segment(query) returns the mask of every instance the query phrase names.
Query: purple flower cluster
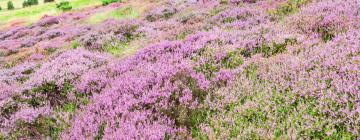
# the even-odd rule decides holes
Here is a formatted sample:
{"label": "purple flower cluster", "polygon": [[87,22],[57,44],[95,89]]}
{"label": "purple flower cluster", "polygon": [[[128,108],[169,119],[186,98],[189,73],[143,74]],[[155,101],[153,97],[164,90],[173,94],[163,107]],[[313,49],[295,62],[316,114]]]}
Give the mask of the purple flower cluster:
{"label": "purple flower cluster", "polygon": [[[70,131],[70,134],[63,136],[75,139],[86,137],[95,137],[101,125],[106,123],[105,133],[104,138],[112,138],[113,136],[125,138],[142,138],[146,137],[153,138],[159,138],[164,137],[166,133],[171,134],[175,133],[178,128],[185,127],[180,125],[176,120],[176,112],[170,112],[176,108],[182,108],[188,111],[196,108],[201,96],[205,96],[213,80],[207,80],[203,74],[196,72],[193,68],[196,62],[191,60],[203,48],[208,46],[210,41],[216,41],[220,42],[222,38],[203,33],[189,38],[183,42],[170,42],[166,41],[156,45],[149,46],[139,52],[134,56],[125,61],[116,63],[108,68],[114,79],[109,82],[109,86],[97,95],[93,96],[94,102],[86,108],[84,113],[79,114],[75,119],[76,123]],[[220,72],[218,77],[214,78],[213,82],[230,80],[232,76],[224,72]],[[86,80],[91,80],[91,83],[97,85],[104,85],[105,80],[99,79],[89,78],[99,74],[95,72],[95,75],[89,76],[85,76]],[[88,87],[85,91],[94,91],[92,86]],[[123,126],[123,129],[118,129],[119,126]]]}

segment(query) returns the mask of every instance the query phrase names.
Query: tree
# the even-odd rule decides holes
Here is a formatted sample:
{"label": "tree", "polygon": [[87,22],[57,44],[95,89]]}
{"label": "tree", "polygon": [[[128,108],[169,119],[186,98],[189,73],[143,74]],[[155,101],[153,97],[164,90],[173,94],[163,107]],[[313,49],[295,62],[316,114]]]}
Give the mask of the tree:
{"label": "tree", "polygon": [[8,10],[12,10],[16,8],[14,6],[12,2],[13,1],[8,1],[7,6]]}

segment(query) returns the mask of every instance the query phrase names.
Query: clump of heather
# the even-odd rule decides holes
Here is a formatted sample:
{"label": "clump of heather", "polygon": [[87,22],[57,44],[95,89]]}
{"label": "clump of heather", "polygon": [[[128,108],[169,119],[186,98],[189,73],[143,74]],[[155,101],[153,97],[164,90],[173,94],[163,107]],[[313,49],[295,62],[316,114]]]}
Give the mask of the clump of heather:
{"label": "clump of heather", "polygon": [[[311,139],[318,138],[328,138],[332,139],[347,138],[351,139],[356,138],[359,134],[359,112],[357,100],[359,100],[357,94],[359,87],[359,72],[356,59],[359,52],[358,46],[359,40],[358,25],[353,23],[357,20],[356,15],[350,12],[339,12],[341,13],[348,13],[348,15],[339,16],[340,19],[348,19],[335,24],[326,24],[333,27],[348,28],[345,30],[334,30],[335,35],[324,43],[321,35],[318,39],[310,38],[305,38],[295,32],[288,32],[288,34],[292,34],[301,38],[287,46],[287,53],[281,53],[274,56],[260,57],[256,55],[251,56],[249,60],[243,66],[238,69],[241,74],[237,75],[235,84],[225,88],[221,88],[214,92],[215,99],[208,98],[205,105],[217,111],[208,111],[204,117],[210,121],[201,125],[201,131],[198,137],[203,137],[212,139],[235,138],[273,138],[288,139],[307,138]],[[332,5],[331,10],[342,9],[342,5]],[[313,4],[325,6],[326,1]],[[309,34],[317,36],[319,33],[315,30],[311,30],[315,32]],[[306,7],[304,11],[315,9]],[[322,22],[311,22],[310,24],[318,24]],[[292,16],[285,20],[293,20]],[[356,1],[346,1],[353,4]],[[279,38],[276,34],[273,38]],[[262,50],[267,50],[265,46]],[[312,15],[316,15],[315,11]],[[268,38],[268,35],[263,36]]]}
{"label": "clump of heather", "polygon": [[[73,87],[84,79],[80,77],[93,70],[95,71],[108,63],[109,59],[107,55],[94,52],[90,52],[80,48],[74,50],[61,52],[52,56],[52,57],[49,61],[42,64],[31,63],[27,63],[8,69],[1,74],[1,79],[2,91],[0,108],[2,121],[0,123],[2,127],[1,132],[7,138],[12,138],[27,137],[25,138],[39,137],[43,138],[48,136],[59,137],[60,130],[63,130],[70,120],[69,115],[79,106],[85,104],[83,100],[86,100],[86,96],[80,95],[77,92],[84,92]],[[42,127],[52,127],[50,129],[55,129],[58,136],[54,136],[54,132],[48,132],[42,129],[48,129]],[[51,122],[40,122],[44,120],[51,120]],[[62,113],[61,118],[55,114]],[[16,90],[10,89],[16,87]]]}
{"label": "clump of heather", "polygon": [[309,36],[314,37],[318,37],[325,41],[328,41],[332,39],[337,35],[348,30],[349,26],[355,26],[358,22],[357,17],[358,19],[358,14],[356,11],[351,9],[356,9],[356,4],[354,4],[354,1],[345,1],[347,2],[339,1],[335,1],[330,3],[325,1],[323,2],[313,3],[306,7],[302,8],[301,12],[300,12],[289,19],[289,24],[295,25],[295,29],[299,32],[305,33]]}
{"label": "clump of heather", "polygon": [[238,7],[234,6],[233,8],[228,8],[228,10],[223,11],[213,17],[213,21],[216,25],[227,28],[232,28],[243,29],[250,28],[254,26],[268,22],[270,18],[269,17],[264,10],[260,9],[260,7],[254,6],[250,6],[250,5],[247,7]]}
{"label": "clump of heather", "polygon": [[297,138],[355,138],[359,133],[359,112],[357,100],[359,100],[357,94],[359,84],[359,80],[358,66],[354,63],[354,59],[357,59],[355,54],[359,51],[356,46],[359,42],[355,39],[358,33],[354,32],[349,32],[348,34],[337,37],[333,41],[326,44],[318,45],[313,46],[298,54],[283,54],[273,57],[265,59],[259,58],[241,68],[242,74],[237,76],[235,84],[226,88],[219,89],[215,94],[218,98],[214,100],[209,98],[206,105],[215,110],[220,111],[208,115],[210,123],[205,123],[201,126],[202,134],[209,134],[205,136],[212,139],[227,138],[288,138],[292,139]]}
{"label": "clump of heather", "polygon": [[141,24],[138,22],[134,20],[122,21],[124,22],[113,20],[107,20],[96,28],[82,36],[78,39],[80,44],[81,45],[85,48],[89,50],[105,51],[108,47],[116,47],[116,45],[123,43],[128,43],[132,40],[139,36],[140,36],[141,33],[138,28]]}
{"label": "clump of heather", "polygon": [[50,82],[54,82],[58,85],[63,85],[67,81],[73,84],[77,82],[78,78],[89,70],[98,68],[104,65],[106,65],[109,60],[109,57],[103,54],[98,53],[94,52],[90,52],[80,48],[73,50],[64,52],[60,52],[59,54],[54,55],[50,61],[43,64],[41,66],[28,81],[27,84],[31,85],[31,87],[40,85],[44,83]]}
{"label": "clump of heather", "polygon": [[[200,56],[204,48],[217,44],[220,49],[220,43],[224,43],[224,47],[231,43],[221,36],[204,33],[187,38],[184,42],[183,42],[163,42],[159,44],[147,47],[142,50],[134,56],[123,62],[116,63],[111,68],[115,78],[111,81],[109,86],[93,97],[94,103],[90,105],[81,113],[75,118],[75,124],[68,134],[63,136],[67,138],[78,138],[82,137],[91,138],[97,137],[102,130],[102,138],[111,138],[115,136],[126,138],[142,138],[146,137],[155,138],[162,138],[168,135],[172,137],[180,137],[189,135],[189,130],[193,127],[197,127],[193,124],[189,124],[188,120],[196,114],[200,108],[197,107],[211,91],[209,87],[215,87],[219,84],[225,87],[234,75],[225,71],[208,70],[214,72],[214,77],[206,77],[204,73],[193,68],[197,65],[202,66],[203,61],[197,60],[191,60]],[[187,130],[182,134],[178,133],[183,129]],[[219,67],[219,70],[228,68],[226,67]],[[223,58],[224,63],[228,60]],[[215,63],[221,63],[221,61],[216,61]],[[100,130],[101,126],[105,127]],[[120,128],[118,126],[125,126]]]}
{"label": "clump of heather", "polygon": [[175,14],[177,13],[177,9],[174,7],[174,3],[168,2],[169,3],[165,3],[158,7],[153,9],[154,10],[149,11],[147,15],[145,17],[146,20],[150,22],[153,22],[159,20],[164,19],[166,20],[170,18]]}
{"label": "clump of heather", "polygon": [[3,69],[1,74],[0,72],[0,81],[6,83],[10,84],[21,83],[27,81],[30,77],[33,72],[37,69],[38,69],[38,67],[37,63],[32,62],[28,62],[17,66],[10,69]]}

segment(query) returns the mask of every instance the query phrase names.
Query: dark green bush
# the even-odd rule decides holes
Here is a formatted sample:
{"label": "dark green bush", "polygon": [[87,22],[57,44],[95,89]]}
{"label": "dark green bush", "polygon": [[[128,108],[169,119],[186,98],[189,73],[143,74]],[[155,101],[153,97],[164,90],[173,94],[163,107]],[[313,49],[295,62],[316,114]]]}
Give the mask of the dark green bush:
{"label": "dark green bush", "polygon": [[8,1],[7,6],[8,10],[12,10],[16,8],[14,6],[12,2],[13,1]]}
{"label": "dark green bush", "polygon": [[38,0],[26,0],[23,2],[23,6],[24,8],[27,7],[34,5],[38,5]]}
{"label": "dark green bush", "polygon": [[117,2],[121,2],[121,0],[102,0],[102,5],[105,6],[110,4],[111,3]]}
{"label": "dark green bush", "polygon": [[2,8],[0,5],[0,10],[1,12]]}
{"label": "dark green bush", "polygon": [[62,10],[63,11],[68,11],[72,9],[72,5],[71,7],[70,2],[66,1],[63,1],[57,4],[56,5],[57,8]]}
{"label": "dark green bush", "polygon": [[56,0],[44,0],[44,3],[53,2]]}

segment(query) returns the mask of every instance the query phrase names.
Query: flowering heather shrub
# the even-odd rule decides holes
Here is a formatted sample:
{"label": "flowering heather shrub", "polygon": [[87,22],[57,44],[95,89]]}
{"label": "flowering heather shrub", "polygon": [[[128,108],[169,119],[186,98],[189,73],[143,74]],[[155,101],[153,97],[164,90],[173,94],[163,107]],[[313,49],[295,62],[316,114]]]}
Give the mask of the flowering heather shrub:
{"label": "flowering heather shrub", "polygon": [[353,139],[359,135],[359,114],[356,100],[358,100],[357,91],[359,90],[358,65],[356,61],[359,50],[358,47],[359,39],[357,25],[343,34],[339,35],[335,37],[326,44],[314,44],[313,39],[303,43],[301,48],[295,49],[293,53],[281,55],[264,59],[257,57],[252,58],[255,64],[246,65],[242,70],[244,74],[237,77],[238,81],[236,85],[214,92],[219,95],[219,100],[209,100],[207,105],[221,112],[210,113],[209,118],[210,123],[206,123],[201,126],[202,132],[200,136],[204,134],[210,139],[233,138],[288,138],[292,139],[299,138],[328,138],[332,139],[346,138]]}
{"label": "flowering heather shrub", "polygon": [[339,1],[335,1],[331,3],[323,2],[315,3],[303,8],[301,12],[290,19],[290,24],[296,25],[296,29],[310,36],[317,36],[321,38],[325,41],[328,41],[334,38],[338,34],[347,30],[351,24],[356,24],[357,20],[356,20],[359,16],[356,11],[352,9],[356,8],[352,1],[345,1],[347,2]]}
{"label": "flowering heather shrub", "polygon": [[15,85],[16,83],[20,83],[24,82],[28,80],[30,76],[37,68],[38,67],[36,63],[28,62],[29,63],[24,63],[15,67],[14,67],[10,69],[3,69],[1,73],[0,74],[0,81],[4,83],[10,84],[11,85]]}
{"label": "flowering heather shrub", "polygon": [[[247,65],[243,70],[243,74],[238,77],[238,83],[232,87],[218,91],[217,94],[221,97],[219,101],[210,100],[208,105],[221,111],[219,113],[210,115],[210,123],[202,126],[203,134],[207,133],[210,138],[248,137],[249,138],[257,137],[278,138],[351,138],[357,137],[359,130],[359,115],[356,100],[358,100],[357,94],[359,83],[353,81],[359,81],[358,67],[355,63],[349,64],[358,56],[355,55],[359,50],[355,48],[359,42],[357,33],[349,32],[349,34],[335,39],[336,41],[320,46],[315,46],[307,51],[295,56],[292,54],[274,57],[272,61],[265,59],[255,60],[255,64]],[[342,86],[345,82],[347,86]],[[349,70],[350,66],[353,70]]]}
{"label": "flowering heather shrub", "polygon": [[[89,32],[79,38],[79,41],[80,45],[84,46],[86,49],[91,50],[105,51],[108,48],[106,48],[109,43],[128,43],[132,40],[139,36],[141,32],[138,29],[140,25],[140,23],[136,21],[132,20],[120,22],[115,20],[107,20],[96,28],[95,28],[93,32]],[[116,45],[111,45],[114,46]]]}
{"label": "flowering heather shrub", "polygon": [[[4,122],[0,123],[5,127],[0,131],[10,137],[17,137],[15,133],[21,132],[23,136],[31,136],[33,132],[22,128],[33,127],[37,127],[38,119],[42,119],[41,116],[45,117],[50,115],[50,114],[54,108],[66,108],[68,104],[74,102],[77,104],[78,99],[72,86],[80,81],[80,76],[92,69],[95,69],[107,63],[108,58],[105,54],[92,53],[82,49],[76,49],[76,50],[64,52],[53,56],[54,58],[50,61],[43,64],[38,68],[35,64],[31,65],[20,65],[8,70],[9,72],[5,73],[1,77],[4,87],[3,92],[6,92],[2,95],[4,98],[5,104],[1,105]],[[7,88],[13,86],[5,83],[17,83],[24,83],[22,87],[17,91],[10,92]],[[49,134],[42,133],[40,129],[46,129],[44,128],[34,128],[36,132],[40,133],[39,138]],[[57,117],[49,117],[53,119],[60,119]],[[11,108],[6,106],[12,105]],[[55,127],[53,123],[51,127]],[[49,111],[41,110],[45,109]],[[43,124],[40,126],[49,124]]]}
{"label": "flowering heather shrub", "polygon": [[240,7],[229,8],[229,9],[219,13],[218,15],[214,16],[212,20],[219,26],[231,28],[244,29],[252,27],[261,24],[263,24],[269,21],[269,17],[266,14],[266,12],[260,9],[256,9],[259,7],[252,6],[248,6],[248,7]]}
{"label": "flowering heather shrub", "polygon": [[177,13],[177,9],[171,4],[173,3],[166,3],[162,5],[151,11],[149,11],[149,12],[145,17],[146,20],[150,22],[153,22],[161,19],[165,19],[166,20],[170,18],[175,14]]}
{"label": "flowering heather shrub", "polygon": [[110,77],[114,76],[110,74],[113,73],[109,70],[110,69],[106,67],[104,68],[100,68],[99,70],[95,71],[91,71],[82,75],[80,79],[81,82],[77,83],[75,86],[76,90],[82,93],[87,94],[92,94],[99,93],[107,86],[108,86],[112,78]]}
{"label": "flowering heather shrub", "polygon": [[[196,126],[189,121],[197,111],[196,105],[202,102],[207,95],[211,80],[207,80],[202,73],[197,73],[193,68],[191,56],[196,55],[207,45],[211,46],[211,42],[221,42],[221,38],[204,33],[196,36],[187,38],[185,42],[165,42],[155,45],[146,48],[133,57],[112,67],[115,77],[107,88],[98,95],[93,96],[93,99],[103,99],[97,100],[86,108],[84,114],[82,112],[75,120],[76,123],[67,135],[63,137],[77,138],[82,137],[92,138],[97,136],[101,125],[105,124],[103,139],[110,138],[114,136],[126,138],[142,138],[146,137],[155,138],[164,138],[166,134],[172,137],[177,137],[176,131],[183,128],[188,129]],[[214,82],[221,81],[227,81],[231,79],[232,75],[222,70],[217,77],[214,77]],[[119,125],[124,127],[117,129]]]}
{"label": "flowering heather shrub", "polygon": [[146,38],[148,38],[151,43],[155,43],[160,42],[163,40],[177,40],[187,38],[185,37],[196,30],[197,30],[195,25],[195,27],[187,26],[186,24],[185,26],[179,22],[172,20],[168,20],[166,21],[162,21],[152,22],[148,24],[144,27],[140,27],[140,29],[144,34]]}
{"label": "flowering heather shrub", "polygon": [[29,84],[33,86],[38,86],[44,83],[51,82],[55,82],[59,86],[63,85],[65,81],[70,80],[69,83],[73,84],[77,82],[77,78],[88,71],[88,70],[93,69],[100,67],[108,62],[108,56],[102,54],[90,52],[80,48],[75,50],[60,53],[57,55],[55,55],[51,61],[45,63],[35,72],[33,77],[29,79],[28,85]]}

